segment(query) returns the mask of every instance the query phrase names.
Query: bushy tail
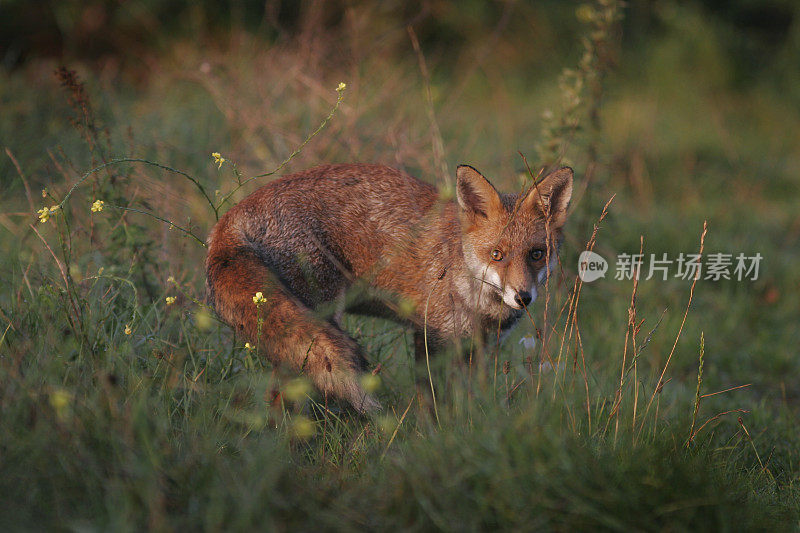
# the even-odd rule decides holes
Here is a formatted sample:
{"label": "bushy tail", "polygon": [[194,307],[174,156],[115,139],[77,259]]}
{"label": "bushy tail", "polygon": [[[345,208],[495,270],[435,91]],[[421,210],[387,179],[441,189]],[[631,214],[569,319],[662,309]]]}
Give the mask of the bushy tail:
{"label": "bushy tail", "polygon": [[[262,260],[251,244],[218,226],[209,238],[209,246],[206,264],[208,297],[220,318],[248,339],[259,344],[260,349],[275,363],[288,365],[308,376],[317,388],[324,393],[346,400],[358,411],[364,413],[380,409],[380,404],[362,389],[359,378],[366,369],[367,364],[357,343],[345,333],[330,323],[320,319],[288,290]],[[254,294],[262,292],[265,301],[257,305],[254,301]]]}

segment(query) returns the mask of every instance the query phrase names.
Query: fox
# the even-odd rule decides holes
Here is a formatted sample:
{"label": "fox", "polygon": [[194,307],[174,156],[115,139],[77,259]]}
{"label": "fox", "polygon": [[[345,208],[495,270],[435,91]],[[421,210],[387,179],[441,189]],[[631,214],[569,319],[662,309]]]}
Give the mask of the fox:
{"label": "fox", "polygon": [[416,359],[439,349],[450,340],[491,333],[503,338],[537,297],[537,292],[555,267],[572,192],[573,170],[567,167],[557,169],[518,194],[502,194],[478,171],[469,164],[456,167],[455,195],[386,165],[353,163],[319,166],[276,179],[256,190],[227,211],[214,226],[207,239],[206,284],[208,301],[222,321],[251,342],[273,363],[306,375],[322,394],[348,403],[360,414],[371,414],[383,408],[377,399],[362,388],[361,379],[370,368],[364,350],[341,327],[344,312],[394,319],[413,328]]}

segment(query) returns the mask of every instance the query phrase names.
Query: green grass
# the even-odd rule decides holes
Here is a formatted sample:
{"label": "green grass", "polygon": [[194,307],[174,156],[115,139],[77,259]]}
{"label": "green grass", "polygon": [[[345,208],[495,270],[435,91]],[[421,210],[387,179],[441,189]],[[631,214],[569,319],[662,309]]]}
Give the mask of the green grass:
{"label": "green grass", "polygon": [[[0,137],[13,157],[0,157],[0,280],[0,526],[4,529],[255,529],[796,530],[800,525],[800,371],[797,288],[800,133],[797,94],[785,89],[783,69],[792,42],[749,83],[742,82],[719,21],[708,22],[698,7],[659,11],[659,31],[622,45],[606,82],[599,132],[585,126],[560,142],[577,175],[576,196],[561,256],[563,273],[550,283],[547,319],[543,295],[531,317],[549,339],[526,351],[518,339],[536,332],[530,322],[521,325],[499,350],[476,345],[471,366],[450,351],[432,361],[440,423],[415,400],[411,333],[389,322],[348,316],[347,326],[380,370],[383,413],[364,420],[313,395],[307,402],[271,403],[277,390],[288,396],[301,385],[254,355],[203,307],[203,247],[148,216],[111,209],[89,214],[94,199],[151,212],[205,237],[215,217],[191,182],[148,164],[125,162],[93,174],[75,192],[63,212],[42,225],[32,212],[59,202],[85,172],[112,157],[144,158],[193,175],[211,195],[235,189],[233,162],[245,177],[273,170],[300,145],[334,106],[338,81],[348,86],[334,119],[286,166],[286,172],[338,161],[385,162],[441,184],[422,76],[405,28],[386,14],[361,5],[349,31],[320,29],[312,46],[290,36],[273,42],[236,29],[198,45],[182,37],[147,52],[144,65],[70,61],[84,81],[98,129],[88,132],[52,73],[57,63],[33,59],[15,71],[0,71]],[[562,112],[557,70],[577,63],[581,30],[570,11],[526,6],[490,47],[482,38],[440,49],[421,31],[435,113],[450,173],[459,162],[470,162],[507,190],[518,187],[525,168],[518,149],[535,165],[544,109]],[[638,252],[642,236],[645,254],[696,253],[704,221],[709,223],[704,252],[762,253],[762,272],[757,281],[698,281],[685,324],[675,345],[692,284],[682,279],[640,281],[636,294],[637,346],[653,335],[632,366],[630,341],[625,351],[632,283],[609,277],[583,286],[576,317],[581,343],[569,329],[556,374],[538,363],[558,356],[578,259],[607,200],[616,193],[594,249],[606,257]],[[532,19],[572,24],[563,35],[571,43],[548,47],[549,31],[519,34]],[[687,446],[695,405],[701,332],[705,341],[701,394],[749,386],[701,399],[695,430],[708,421]],[[485,14],[468,19],[468,31],[490,36],[498,21]],[[514,45],[528,38],[542,50],[527,58]],[[218,151],[229,161],[218,170],[209,153]],[[234,195],[238,199],[264,181],[257,180]],[[661,389],[654,389],[672,351]],[[589,165],[595,178],[583,189]],[[594,141],[598,161],[586,154]]]}

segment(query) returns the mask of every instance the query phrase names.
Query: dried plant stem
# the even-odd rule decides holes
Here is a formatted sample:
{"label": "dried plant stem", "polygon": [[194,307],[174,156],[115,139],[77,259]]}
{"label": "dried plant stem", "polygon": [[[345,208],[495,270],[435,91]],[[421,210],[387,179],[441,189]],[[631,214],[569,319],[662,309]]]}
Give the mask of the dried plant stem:
{"label": "dried plant stem", "polygon": [[[636,297],[640,272],[639,265],[635,265],[633,275],[633,284],[628,312],[628,321],[626,327],[626,331],[619,384],[615,397],[615,403],[608,417],[615,417],[614,443],[616,445],[618,433],[622,399],[623,399],[623,389],[626,367],[629,339],[632,346],[632,351],[635,359],[636,349],[636,334],[637,330],[636,323]],[[643,236],[640,234],[640,245],[639,258],[643,253]]]}
{"label": "dried plant stem", "polygon": [[[577,332],[577,311],[583,283],[579,276],[576,276],[571,295],[565,324],[554,369],[554,384],[558,379],[558,373],[564,351],[565,342],[567,342],[567,352],[571,344],[573,333]],[[592,251],[595,245],[601,222],[604,220],[608,213],[609,208],[616,195],[613,195],[605,204],[600,216],[594,226],[592,234],[586,246],[586,251]],[[588,392],[587,393],[587,406],[589,402]],[[586,386],[588,391],[588,380]]]}
{"label": "dried plant stem", "polygon": [[106,208],[116,209],[120,210],[133,212],[145,215],[162,222],[168,224],[170,228],[176,229],[191,237],[201,245],[201,246],[206,247],[206,243],[198,236],[190,230],[180,226],[167,219],[158,216],[152,213],[134,208],[124,206],[110,205],[105,205]]}
{"label": "dried plant stem", "polygon": [[237,191],[247,184],[258,178],[267,177],[275,174],[279,172],[300,153],[305,146],[325,128],[338,110],[343,99],[344,91],[339,89],[336,102],[329,113],[315,130],[307,136],[303,142],[285,159],[274,169],[271,171],[260,174],[241,180],[238,175],[238,171],[235,171],[238,179],[237,186],[221,199],[219,204],[217,205],[217,209],[221,208]]}
{"label": "dried plant stem", "polygon": [[[679,340],[688,315],[697,281],[700,277],[700,270],[696,269],[690,291],[689,297],[681,323],[671,350],[667,358],[666,362],[657,382],[652,395],[648,403],[642,416],[642,421],[639,434],[643,430],[645,422],[645,417],[649,410],[652,404],[664,383],[663,379],[676,348],[677,344]],[[707,232],[707,221],[704,221],[702,233],[700,239],[699,256],[702,256],[704,248],[704,242]]]}
{"label": "dried plant stem", "polygon": [[75,333],[79,335],[82,340],[86,340],[82,327],[81,313],[75,300],[75,297],[68,268],[56,255],[50,246],[38,230],[34,225],[28,225],[43,243],[55,261],[58,267],[65,285],[65,290],[74,314],[74,318],[67,309],[65,313],[72,329]]}
{"label": "dried plant stem", "polygon": [[[114,165],[124,163],[139,163],[155,167],[181,176],[187,179],[196,187],[212,210],[217,221],[219,219],[220,211],[226,202],[241,188],[255,179],[272,175],[277,173],[299,154],[302,150],[316,135],[320,133],[332,118],[340,106],[343,99],[344,90],[343,86],[338,91],[337,101],[327,116],[315,130],[282,162],[272,171],[250,177],[243,180],[235,165],[233,169],[237,179],[235,187],[216,204],[206,189],[198,179],[183,171],[150,160],[139,158],[118,158],[107,161],[93,168],[85,173],[72,185],[63,199],[58,205],[63,209],[76,189],[88,178],[101,170]],[[122,209],[147,215],[170,224],[197,240],[201,245],[205,246],[204,241],[187,229],[179,226],[170,221],[157,216],[151,213],[127,207],[113,206],[118,209]]]}
{"label": "dried plant stem", "polygon": [[417,395],[413,395],[408,405],[401,416],[396,427],[393,432],[386,447],[381,455],[380,459],[382,462],[384,458],[390,447],[397,435],[401,426],[415,399]]}
{"label": "dried plant stem", "polygon": [[748,383],[748,384],[741,385],[733,387],[728,388],[723,390],[712,393],[709,393],[701,395],[701,398],[704,398],[736,390],[748,387],[752,385],[752,383]]}
{"label": "dried plant stem", "polygon": [[15,168],[23,184],[25,191],[26,196],[31,212],[35,212],[36,211],[34,202],[33,202],[31,190],[28,181],[21,168],[21,167],[11,151],[7,146],[5,151]]}
{"label": "dried plant stem", "polygon": [[694,430],[699,409],[700,402],[702,397],[700,393],[701,389],[704,363],[704,333],[701,331],[700,346],[700,350],[698,372],[696,392],[693,411],[692,420],[689,432],[689,436],[686,444],[687,448],[692,442],[694,434]]}
{"label": "dried plant stem", "polygon": [[80,179],[72,185],[59,206],[63,208],[70,198],[76,188],[92,175],[108,167],[122,163],[140,163],[152,166],[184,177],[194,184],[201,193],[206,201],[216,213],[217,211],[212,200],[198,179],[185,172],[179,170],[156,162],[140,158],[117,158],[108,161],[84,173]]}
{"label": "dried plant stem", "polygon": [[744,424],[741,415],[737,420],[743,431],[753,450],[758,462],[761,467],[761,471],[768,473],[770,477],[774,479],[770,471],[764,464],[756,448],[752,437]]}
{"label": "dried plant stem", "polygon": [[426,109],[430,124],[432,139],[434,159],[441,173],[441,176],[448,187],[451,186],[451,180],[445,157],[444,146],[443,139],[436,119],[433,101],[429,71],[417,37],[413,27],[409,25],[407,31],[411,40],[413,48],[418,58],[419,66],[425,86],[426,102]]}

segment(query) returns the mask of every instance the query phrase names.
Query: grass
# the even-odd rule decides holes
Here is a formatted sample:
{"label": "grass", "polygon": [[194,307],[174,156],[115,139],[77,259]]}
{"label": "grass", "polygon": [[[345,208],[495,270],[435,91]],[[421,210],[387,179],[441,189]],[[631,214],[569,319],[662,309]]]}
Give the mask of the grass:
{"label": "grass", "polygon": [[[239,29],[202,47],[181,38],[142,57],[149,68],[73,62],[81,77],[64,88],[52,74],[58,64],[39,59],[0,74],[0,135],[8,151],[0,166],[5,193],[0,205],[0,499],[0,525],[6,529],[435,529],[794,530],[800,526],[800,441],[796,427],[800,394],[796,292],[798,277],[797,95],[783,90],[781,70],[762,72],[758,80],[744,85],[728,72],[724,34],[690,5],[661,13],[660,31],[616,50],[617,67],[606,75],[598,131],[584,125],[562,138],[540,116],[548,108],[559,118],[564,109],[557,71],[578,61],[579,34],[553,58],[525,58],[513,51],[518,32],[500,31],[490,47],[477,38],[447,55],[419,33],[430,81],[428,86],[406,29],[368,6],[358,8],[346,31],[319,27],[312,35],[266,41]],[[556,140],[579,177],[558,275],[502,349],[477,345],[471,367],[452,352],[431,360],[440,422],[415,400],[412,334],[388,322],[347,316],[347,327],[381,368],[379,396],[387,409],[371,420],[326,404],[292,376],[276,372],[202,306],[204,248],[190,237],[140,213],[109,208],[91,214],[95,199],[156,214],[204,238],[215,216],[193,182],[152,165],[129,160],[92,174],[48,223],[36,223],[35,210],[58,203],[85,172],[116,157],[146,159],[188,173],[216,200],[235,190],[239,179],[276,169],[336,106],[338,82],[348,83],[340,107],[327,126],[286,165],[285,172],[333,161],[380,161],[432,181],[443,184],[442,168],[469,161],[508,191],[525,181],[519,150],[536,164],[543,131]],[[705,253],[762,253],[762,272],[757,281],[697,281],[686,316],[692,280],[618,281],[609,276],[582,287],[573,319],[568,319],[578,260],[609,197],[616,195],[597,233],[595,251],[610,259],[621,253],[696,253],[706,220]],[[549,12],[522,6],[511,27]],[[491,36],[500,21],[468,22]],[[232,193],[238,200],[269,176]],[[517,341],[542,334],[532,351]],[[444,162],[433,154],[436,142],[442,142]],[[229,159],[219,169],[210,153]],[[530,37],[546,47],[547,33]]]}

